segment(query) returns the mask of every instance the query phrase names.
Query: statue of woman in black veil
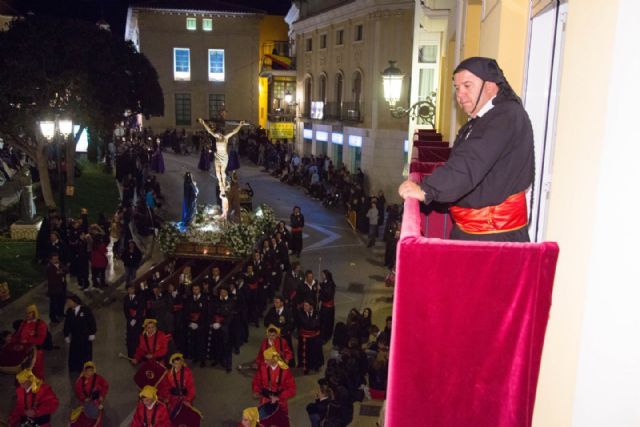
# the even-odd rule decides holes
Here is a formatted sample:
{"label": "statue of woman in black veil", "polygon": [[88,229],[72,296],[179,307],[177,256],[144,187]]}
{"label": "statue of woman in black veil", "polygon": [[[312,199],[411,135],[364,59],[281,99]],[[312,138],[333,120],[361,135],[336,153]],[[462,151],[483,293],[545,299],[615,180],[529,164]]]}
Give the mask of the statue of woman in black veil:
{"label": "statue of woman in black veil", "polygon": [[190,224],[197,210],[197,201],[198,189],[195,182],[192,179],[191,172],[186,172],[184,178],[184,195],[183,200],[182,221],[185,226]]}

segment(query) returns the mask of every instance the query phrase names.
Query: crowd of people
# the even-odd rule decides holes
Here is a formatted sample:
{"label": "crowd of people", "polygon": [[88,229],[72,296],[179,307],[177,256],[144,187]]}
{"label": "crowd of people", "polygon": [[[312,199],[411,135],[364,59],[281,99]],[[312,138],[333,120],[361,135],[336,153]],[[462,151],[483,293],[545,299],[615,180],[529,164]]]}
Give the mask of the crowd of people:
{"label": "crowd of people", "polygon": [[[251,368],[256,370],[251,388],[260,406],[243,411],[243,423],[267,417],[274,423],[287,412],[287,401],[296,394],[295,378],[290,368],[299,367],[303,375],[326,370],[319,384],[318,398],[307,407],[311,425],[346,426],[353,418],[353,402],[366,397],[382,397],[386,386],[386,360],[390,337],[388,328],[381,332],[371,324],[371,311],[366,309],[361,313],[354,309],[346,321],[335,324],[335,285],[331,271],[325,269],[315,274],[300,265],[304,216],[299,206],[293,208],[289,223],[279,222],[271,235],[261,241],[242,271],[223,280],[221,269],[215,266],[203,281],[195,283],[186,269],[178,283],[162,285],[162,276],[154,275],[142,281],[135,279],[144,255],[150,251],[154,232],[161,224],[160,210],[164,199],[155,174],[164,172],[163,146],[183,147],[163,140],[172,136],[155,137],[151,131],[110,144],[107,162],[113,163],[121,202],[111,219],[101,213],[96,223],[90,224],[87,210],[83,209],[78,218],[66,218],[55,210],[50,210],[38,235],[37,256],[47,267],[47,276],[50,320],[53,325],[64,320],[64,337],[70,347],[68,370],[79,375],[74,390],[80,406],[72,413],[72,419],[88,417],[100,426],[109,385],[107,379],[96,372],[92,346],[98,332],[98,326],[90,308],[68,289],[68,275],[74,276],[83,292],[103,292],[108,285],[105,271],[119,259],[123,264],[127,292],[123,300],[127,356],[135,366],[154,361],[166,372],[161,383],[142,386],[132,425],[165,425],[184,404],[198,413],[191,405],[196,395],[192,372],[185,362],[189,360],[194,367],[219,366],[229,373],[233,367],[232,358],[248,340],[250,327],[265,328],[265,336]],[[32,401],[17,405],[11,415],[12,423],[39,420],[44,426],[59,404],[54,392],[44,381],[44,350],[52,346],[47,324],[40,319],[37,308],[31,305],[12,335],[6,336],[6,343],[29,343],[36,346],[32,365],[18,374],[18,394],[36,390]],[[322,183],[349,188],[348,194],[361,194],[365,179],[361,172],[352,178],[344,166],[335,171],[327,158],[300,158],[293,156],[281,158],[286,162],[263,161],[266,169],[282,170],[277,174],[285,183],[306,185],[310,194],[319,198],[329,194],[319,190],[317,176],[322,175]],[[323,347],[328,342],[332,347],[326,364]],[[375,208],[385,209],[383,197],[381,203],[375,198]],[[33,412],[36,407],[50,410],[49,414]]]}

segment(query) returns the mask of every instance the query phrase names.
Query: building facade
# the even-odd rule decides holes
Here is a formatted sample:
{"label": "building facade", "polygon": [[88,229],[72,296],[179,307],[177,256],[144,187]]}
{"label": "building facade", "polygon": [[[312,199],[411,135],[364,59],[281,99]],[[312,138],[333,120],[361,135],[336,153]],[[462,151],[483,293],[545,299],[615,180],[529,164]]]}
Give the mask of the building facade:
{"label": "building facade", "polygon": [[145,54],[157,70],[164,95],[165,116],[151,118],[145,124],[157,131],[174,128],[190,130],[201,129],[196,118],[215,119],[223,108],[227,110],[227,120],[243,120],[257,124],[260,117],[260,84],[258,75],[261,61],[261,43],[264,38],[273,38],[273,22],[280,20],[286,38],[286,28],[281,17],[268,16],[264,12],[223,2],[198,0],[158,0],[142,2],[132,6],[128,10],[125,38],[133,42],[140,52]]}
{"label": "building facade", "polygon": [[[391,59],[407,71],[411,69],[411,48],[413,41],[414,13],[415,4],[413,0],[390,1],[385,0],[325,1],[293,2],[297,12],[291,23],[291,38],[294,43],[297,67],[296,109],[299,118],[296,135],[296,150],[302,154],[327,155],[337,167],[342,162],[351,172],[361,168],[367,177],[368,192],[382,191],[393,199],[398,185],[402,180],[406,156],[405,148],[408,137],[408,118],[398,119],[392,117],[383,96],[381,74]],[[408,103],[407,90],[399,103]]]}

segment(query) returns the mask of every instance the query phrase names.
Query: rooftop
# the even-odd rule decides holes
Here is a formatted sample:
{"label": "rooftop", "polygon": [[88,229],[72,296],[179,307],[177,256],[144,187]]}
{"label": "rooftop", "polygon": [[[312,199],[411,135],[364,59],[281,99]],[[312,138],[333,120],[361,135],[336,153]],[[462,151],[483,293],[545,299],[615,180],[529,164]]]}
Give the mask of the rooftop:
{"label": "rooftop", "polygon": [[237,13],[244,14],[262,14],[267,13],[263,10],[244,6],[217,0],[143,0],[132,4],[132,8],[155,9],[164,10],[185,11],[214,12]]}

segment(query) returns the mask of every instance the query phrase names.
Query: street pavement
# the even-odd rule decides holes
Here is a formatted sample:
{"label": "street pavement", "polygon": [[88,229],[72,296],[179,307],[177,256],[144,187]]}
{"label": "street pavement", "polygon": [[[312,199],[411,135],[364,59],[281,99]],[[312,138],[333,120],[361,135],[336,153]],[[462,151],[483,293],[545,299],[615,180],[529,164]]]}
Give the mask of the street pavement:
{"label": "street pavement", "polygon": [[[265,202],[274,209],[277,218],[288,222],[293,206],[299,206],[305,216],[304,247],[300,260],[303,270],[310,269],[316,276],[321,269],[330,269],[337,285],[336,300],[336,321],[344,321],[350,308],[373,308],[373,323],[383,329],[385,317],[391,314],[392,291],[384,286],[386,271],[382,264],[384,248],[381,242],[368,249],[365,240],[351,229],[340,209],[328,209],[304,194],[303,189],[283,184],[243,159],[243,165],[239,172],[240,183],[249,182],[254,190],[253,207]],[[135,369],[125,360],[117,357],[120,352],[126,352],[124,337],[125,325],[121,302],[124,291],[117,281],[122,273],[122,264],[118,260],[110,272],[108,280],[115,283],[111,290],[101,295],[82,295],[86,302],[93,307],[98,324],[97,338],[94,344],[94,358],[99,373],[107,378],[111,386],[105,407],[105,427],[118,426],[129,426],[137,398],[137,389],[132,380]],[[236,426],[243,408],[256,405],[257,401],[252,397],[251,382],[253,372],[236,370],[228,374],[221,367],[193,367],[196,386],[195,406],[204,413],[203,426]],[[215,175],[196,169],[198,158],[194,155],[184,156],[165,153],[166,172],[158,176],[166,201],[163,207],[167,218],[180,218],[184,172],[190,171],[199,188],[198,203],[215,203]],[[45,353],[46,379],[60,399],[60,408],[53,418],[53,426],[67,426],[69,410],[76,404],[72,391],[72,384],[76,377],[70,377],[67,368],[68,351],[63,341],[61,324],[51,328],[55,344],[61,348]],[[315,399],[318,379],[322,377],[322,373],[303,376],[301,370],[293,369],[297,387],[297,395],[288,402],[292,426],[309,426],[305,406]],[[44,320],[48,321],[48,303],[43,286],[39,286],[0,311],[0,330],[10,329],[12,320],[22,317],[23,308],[30,303],[37,303]],[[254,359],[265,330],[251,327],[249,341],[232,360],[234,365],[250,363]],[[5,420],[13,403],[13,378],[8,375],[0,375],[0,420]],[[377,417],[363,414],[368,413],[375,414],[381,403],[364,401],[361,416],[360,405],[356,405],[353,426],[376,426]],[[139,274],[163,258],[155,245]],[[70,290],[77,290],[77,285],[71,281]],[[326,356],[330,349],[330,342],[324,348]]]}

